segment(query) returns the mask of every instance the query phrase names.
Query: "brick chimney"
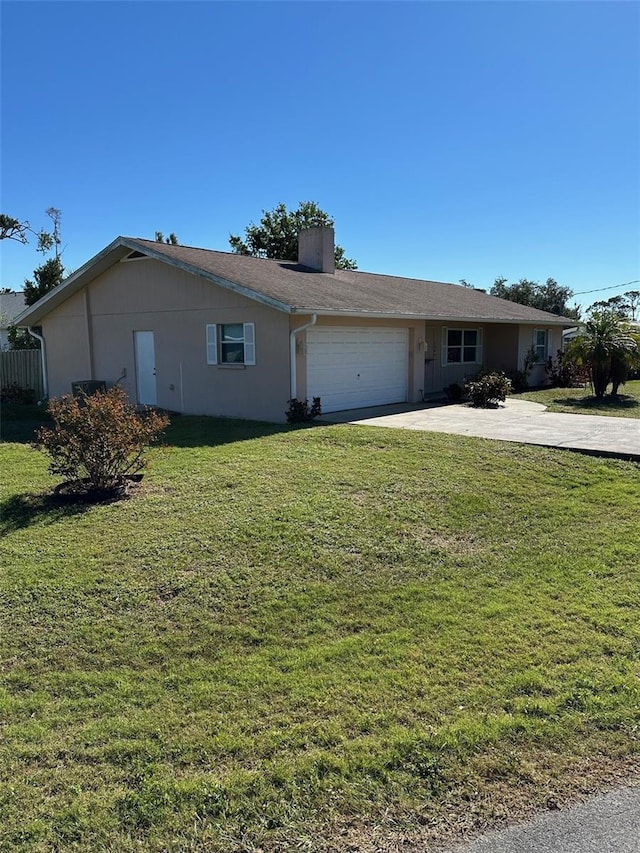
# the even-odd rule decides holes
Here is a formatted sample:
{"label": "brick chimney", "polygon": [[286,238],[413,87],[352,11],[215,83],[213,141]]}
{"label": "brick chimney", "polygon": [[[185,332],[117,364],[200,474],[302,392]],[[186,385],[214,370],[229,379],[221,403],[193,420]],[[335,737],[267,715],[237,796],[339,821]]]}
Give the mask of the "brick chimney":
{"label": "brick chimney", "polygon": [[298,237],[298,263],[304,266],[320,272],[335,273],[335,240],[333,227],[327,226],[314,226],[300,231]]}

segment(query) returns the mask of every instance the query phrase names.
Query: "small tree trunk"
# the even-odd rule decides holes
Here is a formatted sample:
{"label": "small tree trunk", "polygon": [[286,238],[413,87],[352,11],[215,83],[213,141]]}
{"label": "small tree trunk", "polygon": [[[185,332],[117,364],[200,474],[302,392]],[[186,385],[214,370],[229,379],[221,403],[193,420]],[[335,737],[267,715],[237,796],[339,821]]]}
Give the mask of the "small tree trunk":
{"label": "small tree trunk", "polygon": [[618,394],[619,386],[625,384],[628,378],[629,368],[627,363],[623,357],[615,356],[612,359],[610,373],[610,379],[612,386],[611,396],[617,396]]}
{"label": "small tree trunk", "polygon": [[594,389],[594,394],[597,399],[601,399],[604,397],[609,380],[610,370],[610,364],[608,361],[604,363],[592,365],[592,381]]}

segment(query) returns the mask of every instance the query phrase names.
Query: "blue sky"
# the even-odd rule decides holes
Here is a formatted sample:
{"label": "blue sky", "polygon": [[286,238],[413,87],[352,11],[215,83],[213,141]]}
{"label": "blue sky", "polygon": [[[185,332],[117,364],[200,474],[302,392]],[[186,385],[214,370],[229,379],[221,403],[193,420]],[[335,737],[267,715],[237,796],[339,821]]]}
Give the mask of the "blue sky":
{"label": "blue sky", "polygon": [[[5,2],[1,3],[2,92],[1,209],[38,227],[46,224],[45,207],[61,208],[66,267],[75,269],[119,235],[153,237],[155,230],[176,231],[181,243],[228,250],[228,237],[281,201],[294,208],[300,200],[314,200],[336,219],[337,239],[363,270],[487,286],[499,275],[544,281],[550,275],[578,293],[640,279],[640,5],[634,2],[289,2]],[[18,288],[41,259],[32,248],[2,243],[1,285]],[[575,297],[583,306],[632,286]]]}

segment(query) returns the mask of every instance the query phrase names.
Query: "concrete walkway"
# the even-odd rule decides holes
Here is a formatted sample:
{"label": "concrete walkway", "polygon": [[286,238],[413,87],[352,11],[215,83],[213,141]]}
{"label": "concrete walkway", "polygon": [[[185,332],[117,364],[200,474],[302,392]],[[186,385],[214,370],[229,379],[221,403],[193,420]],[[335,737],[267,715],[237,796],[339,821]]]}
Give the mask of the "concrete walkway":
{"label": "concrete walkway", "polygon": [[600,455],[640,461],[640,419],[547,412],[545,405],[507,397],[506,403],[495,409],[476,409],[464,404],[433,404],[416,406],[398,405],[331,413],[320,418],[323,423],[343,423],[440,432],[575,450]]}
{"label": "concrete walkway", "polygon": [[586,802],[561,811],[547,812],[524,824],[485,835],[475,841],[449,849],[448,853],[640,853],[640,788],[625,788],[597,796]]}

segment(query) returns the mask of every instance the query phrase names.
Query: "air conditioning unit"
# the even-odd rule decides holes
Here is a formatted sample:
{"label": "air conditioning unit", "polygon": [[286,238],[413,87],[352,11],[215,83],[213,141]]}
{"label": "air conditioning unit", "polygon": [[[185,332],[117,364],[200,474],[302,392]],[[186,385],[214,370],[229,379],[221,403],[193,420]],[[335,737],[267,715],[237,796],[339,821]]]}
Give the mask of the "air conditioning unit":
{"label": "air conditioning unit", "polygon": [[90,396],[99,391],[106,391],[106,381],[90,380],[84,380],[82,381],[76,381],[71,383],[72,392],[73,396],[78,396],[81,392],[88,396]]}

